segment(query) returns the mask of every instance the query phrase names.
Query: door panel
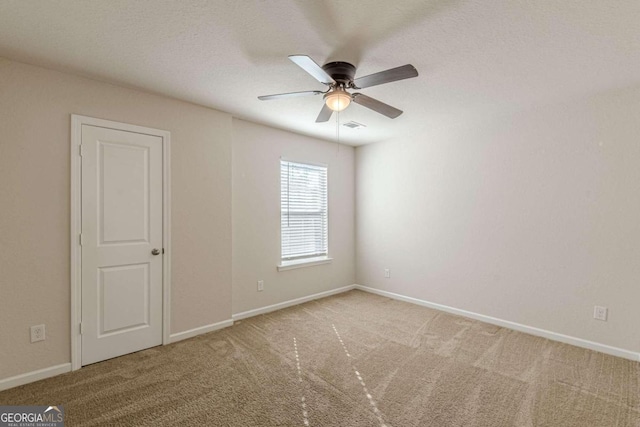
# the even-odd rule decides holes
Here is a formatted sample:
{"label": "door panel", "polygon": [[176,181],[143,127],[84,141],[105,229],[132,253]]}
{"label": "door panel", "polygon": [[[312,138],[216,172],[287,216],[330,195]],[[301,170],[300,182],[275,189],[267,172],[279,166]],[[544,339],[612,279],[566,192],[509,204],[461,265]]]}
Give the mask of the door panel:
{"label": "door panel", "polygon": [[[88,364],[162,344],[162,137],[87,125],[82,125],[82,134],[82,365]],[[161,253],[155,256],[151,253],[155,247]]]}
{"label": "door panel", "polygon": [[150,200],[149,187],[149,148],[98,141],[100,153],[99,157],[101,161],[98,165],[98,186],[100,193],[98,211],[99,215],[100,245],[144,242],[148,242],[149,236],[149,204]]}
{"label": "door panel", "polygon": [[108,334],[128,332],[133,329],[149,326],[150,313],[149,298],[150,293],[149,272],[149,263],[130,266],[120,266],[104,268],[99,268],[100,276],[97,305],[102,310],[98,317],[99,326],[98,333],[99,338]]}

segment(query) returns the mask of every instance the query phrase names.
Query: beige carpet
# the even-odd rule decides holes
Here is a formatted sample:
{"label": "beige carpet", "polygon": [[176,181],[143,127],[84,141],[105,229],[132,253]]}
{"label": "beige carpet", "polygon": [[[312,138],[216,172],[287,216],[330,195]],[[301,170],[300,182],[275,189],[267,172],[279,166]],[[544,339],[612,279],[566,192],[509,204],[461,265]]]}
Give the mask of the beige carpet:
{"label": "beige carpet", "polygon": [[233,327],[164,347],[159,347],[86,367],[81,370],[0,393],[0,405],[64,404],[67,426],[392,426],[397,427],[420,426],[640,426],[640,364],[409,304],[357,291],[350,292],[235,323]]}

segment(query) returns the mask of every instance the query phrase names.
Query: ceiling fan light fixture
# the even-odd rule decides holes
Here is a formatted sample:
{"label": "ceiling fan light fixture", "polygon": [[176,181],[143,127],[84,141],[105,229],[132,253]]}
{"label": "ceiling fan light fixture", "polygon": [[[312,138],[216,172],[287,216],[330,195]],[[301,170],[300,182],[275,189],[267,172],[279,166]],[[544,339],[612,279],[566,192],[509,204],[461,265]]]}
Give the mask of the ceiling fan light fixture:
{"label": "ceiling fan light fixture", "polygon": [[342,111],[350,105],[351,101],[351,95],[342,88],[337,88],[324,95],[325,104],[326,102],[327,107],[336,112]]}
{"label": "ceiling fan light fixture", "polygon": [[262,96],[258,96],[258,100],[270,100],[303,96],[324,94],[323,99],[325,103],[316,119],[316,123],[324,123],[330,119],[334,111],[339,112],[345,109],[353,102],[392,119],[396,118],[402,114],[402,110],[393,107],[361,93],[350,94],[347,89],[358,90],[369,87],[406,79],[417,77],[418,73],[414,66],[409,64],[368,75],[363,77],[355,78],[356,67],[348,62],[340,61],[329,62],[321,66],[307,55],[292,55],[288,58],[319,82],[329,87],[327,92],[317,90],[311,91],[293,92]]}

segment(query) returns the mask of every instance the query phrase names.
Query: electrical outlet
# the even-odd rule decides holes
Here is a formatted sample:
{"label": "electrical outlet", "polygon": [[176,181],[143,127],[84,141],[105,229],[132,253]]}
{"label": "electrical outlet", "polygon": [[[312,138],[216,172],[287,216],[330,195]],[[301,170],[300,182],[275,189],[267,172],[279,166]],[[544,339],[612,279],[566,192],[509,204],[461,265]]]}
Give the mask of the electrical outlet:
{"label": "electrical outlet", "polygon": [[384,271],[384,277],[386,278],[390,278],[390,269],[386,268]]}
{"label": "electrical outlet", "polygon": [[607,321],[608,314],[608,310],[606,307],[598,306],[594,306],[594,316],[593,314],[594,319],[600,320],[603,321]]}
{"label": "electrical outlet", "polygon": [[30,327],[30,333],[31,343],[32,343],[45,340],[45,326],[46,325],[42,324],[41,325],[37,325],[33,326]]}
{"label": "electrical outlet", "polygon": [[264,290],[264,282],[263,280],[259,280],[257,283],[257,291],[259,291],[259,292]]}

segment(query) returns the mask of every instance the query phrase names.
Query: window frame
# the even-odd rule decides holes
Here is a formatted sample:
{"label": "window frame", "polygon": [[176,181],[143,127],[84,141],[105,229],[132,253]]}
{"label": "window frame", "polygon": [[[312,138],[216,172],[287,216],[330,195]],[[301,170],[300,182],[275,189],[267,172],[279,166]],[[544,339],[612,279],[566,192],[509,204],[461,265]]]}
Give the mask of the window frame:
{"label": "window frame", "polygon": [[[279,182],[279,222],[280,226],[279,235],[279,262],[277,266],[278,271],[282,271],[317,265],[325,264],[329,263],[334,259],[330,257],[329,232],[329,165],[322,163],[306,161],[302,161],[281,157],[278,162]],[[321,167],[325,169],[326,179],[326,192],[325,196],[326,216],[326,254],[322,255],[308,256],[299,257],[283,258],[283,251],[282,202],[282,172],[283,162],[298,164],[305,166]]]}

